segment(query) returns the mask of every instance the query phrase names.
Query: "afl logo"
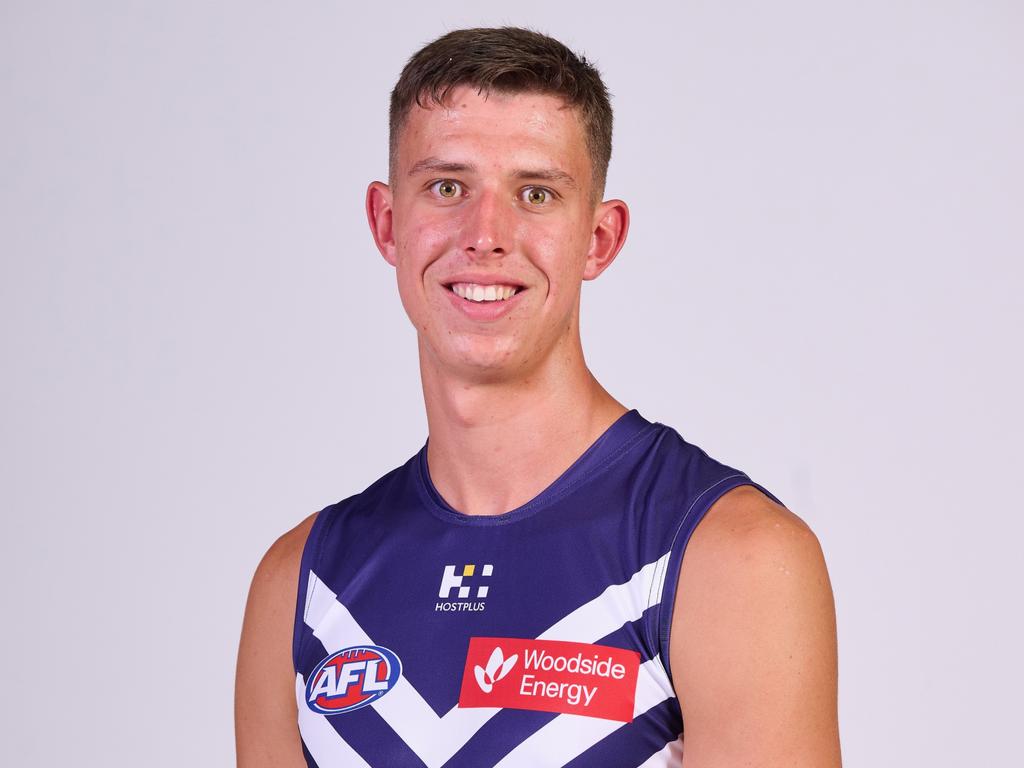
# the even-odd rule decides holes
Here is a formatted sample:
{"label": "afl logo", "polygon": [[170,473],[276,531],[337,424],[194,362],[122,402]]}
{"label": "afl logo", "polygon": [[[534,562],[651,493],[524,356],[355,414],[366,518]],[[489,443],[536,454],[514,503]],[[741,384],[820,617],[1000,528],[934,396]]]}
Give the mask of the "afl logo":
{"label": "afl logo", "polygon": [[394,652],[381,646],[367,645],[350,647],[332,654],[319,663],[310,676],[306,688],[306,697],[309,708],[318,713],[330,715],[352,711],[371,704],[391,690],[398,681],[401,674],[401,662]]}

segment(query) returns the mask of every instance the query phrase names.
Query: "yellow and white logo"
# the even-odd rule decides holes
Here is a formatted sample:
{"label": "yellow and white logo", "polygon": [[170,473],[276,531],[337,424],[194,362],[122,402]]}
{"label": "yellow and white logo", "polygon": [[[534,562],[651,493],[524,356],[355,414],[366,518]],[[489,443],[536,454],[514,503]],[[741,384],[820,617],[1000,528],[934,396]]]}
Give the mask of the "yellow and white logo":
{"label": "yellow and white logo", "polygon": [[[463,566],[445,565],[442,576],[438,594],[442,601],[435,604],[435,611],[450,612],[473,611],[483,611],[485,605],[483,601],[488,597],[489,585],[480,581],[493,575],[493,564],[483,564],[478,572],[476,564],[468,564]],[[471,600],[471,596],[476,598],[474,602],[462,602]],[[471,595],[475,585],[475,595]]]}

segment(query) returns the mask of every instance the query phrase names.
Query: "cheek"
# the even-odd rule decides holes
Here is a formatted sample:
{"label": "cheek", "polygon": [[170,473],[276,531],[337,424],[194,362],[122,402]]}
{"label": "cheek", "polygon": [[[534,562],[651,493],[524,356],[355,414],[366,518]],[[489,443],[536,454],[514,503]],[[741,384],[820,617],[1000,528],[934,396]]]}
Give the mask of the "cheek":
{"label": "cheek", "polygon": [[399,264],[412,271],[423,271],[444,254],[454,240],[458,230],[458,223],[453,216],[424,215],[414,212],[408,218],[409,225],[396,226],[396,245]]}
{"label": "cheek", "polygon": [[444,255],[451,242],[451,226],[449,222],[433,220],[425,220],[421,218],[411,225],[400,228],[396,227],[396,243],[397,265],[400,285],[414,284],[421,281],[431,265]]}
{"label": "cheek", "polygon": [[416,255],[421,254],[428,254],[434,250],[438,244],[445,242],[449,237],[449,227],[445,226],[444,222],[432,221],[418,221],[413,225],[404,229],[398,234],[397,243],[400,254],[404,253]]}
{"label": "cheek", "polygon": [[429,307],[445,299],[439,291],[433,290],[436,283],[431,267],[441,259],[450,247],[451,239],[451,222],[436,217],[410,216],[405,220],[411,223],[404,226],[396,226],[396,252],[397,256],[396,275],[400,298],[406,313],[415,327],[421,331],[426,331],[430,317],[437,312]]}
{"label": "cheek", "polygon": [[534,233],[535,252],[542,259],[543,269],[548,278],[548,298],[560,302],[571,303],[579,289],[586,262],[586,254],[589,243],[589,233],[576,230],[569,231],[547,232],[539,237]]}

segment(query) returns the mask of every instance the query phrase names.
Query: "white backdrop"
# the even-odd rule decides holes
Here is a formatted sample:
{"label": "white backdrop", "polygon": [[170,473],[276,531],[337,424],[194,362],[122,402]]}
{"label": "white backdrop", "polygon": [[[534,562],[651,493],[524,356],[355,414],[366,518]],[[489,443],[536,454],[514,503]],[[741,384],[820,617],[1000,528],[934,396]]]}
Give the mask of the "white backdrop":
{"label": "white backdrop", "polygon": [[214,766],[233,762],[232,687],[236,647],[248,581],[265,547],[303,516],[358,491],[418,450],[426,436],[412,330],[401,309],[392,273],[374,249],[361,213],[365,184],[386,175],[387,95],[408,55],[449,28],[510,23],[550,32],[597,63],[613,92],[617,123],[608,195],[627,199],[634,215],[628,244],[609,272],[584,288],[584,341],[591,367],[614,395],[772,489],[817,532],[830,565],[839,621],[841,729],[846,766],[1007,766],[1018,749],[1021,628],[1021,504],[1011,500],[1021,458],[1021,260],[1024,255],[1024,8],[988,0],[644,4],[520,3],[380,3],[358,10],[343,2],[64,2],[4,0],[0,3],[0,417],[3,765]]}

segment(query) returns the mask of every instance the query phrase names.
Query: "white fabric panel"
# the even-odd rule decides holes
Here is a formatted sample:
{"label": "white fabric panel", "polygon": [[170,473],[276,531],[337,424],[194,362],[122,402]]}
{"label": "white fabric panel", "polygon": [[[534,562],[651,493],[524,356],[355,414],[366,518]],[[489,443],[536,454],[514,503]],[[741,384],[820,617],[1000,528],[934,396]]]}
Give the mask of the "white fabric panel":
{"label": "white fabric panel", "polygon": [[306,624],[315,630],[321,623],[327,612],[336,604],[337,595],[310,570],[307,585],[306,603],[303,616]]}
{"label": "white fabric panel", "polygon": [[499,709],[495,708],[453,708],[440,718],[404,677],[395,688],[372,705],[383,718],[429,768],[439,768],[461,748]]}
{"label": "white fabric panel", "polygon": [[312,711],[307,705],[305,699],[305,682],[300,673],[296,678],[296,694],[298,709],[298,723],[303,742],[317,764],[326,768],[340,767],[349,768],[370,768],[369,764],[358,755],[342,738],[322,714]]}

